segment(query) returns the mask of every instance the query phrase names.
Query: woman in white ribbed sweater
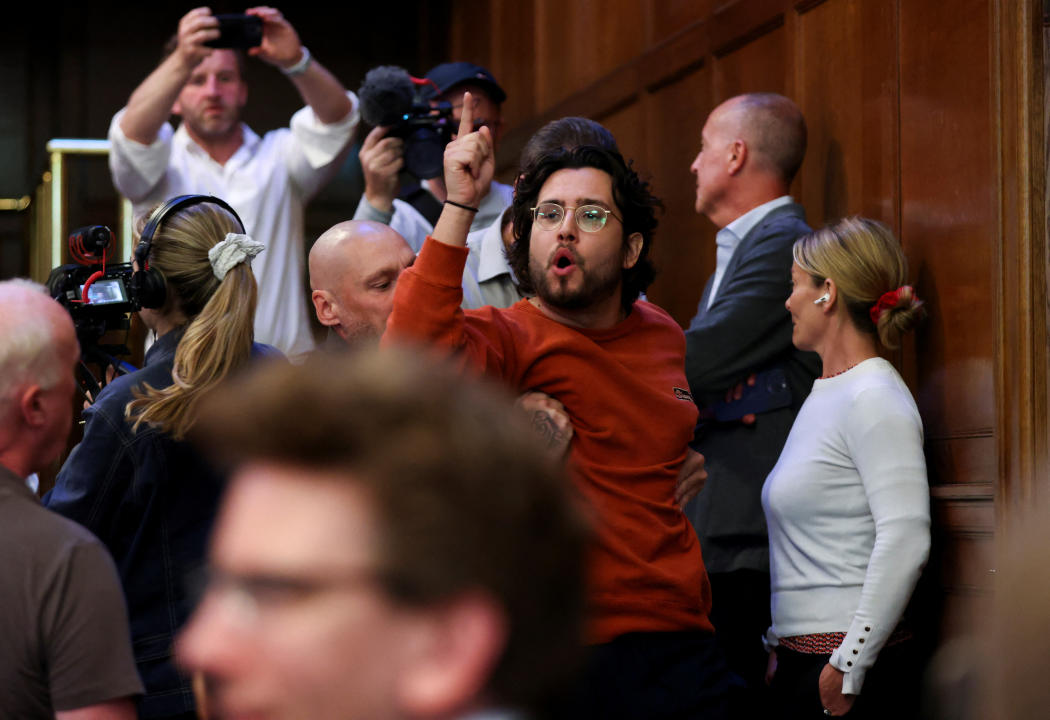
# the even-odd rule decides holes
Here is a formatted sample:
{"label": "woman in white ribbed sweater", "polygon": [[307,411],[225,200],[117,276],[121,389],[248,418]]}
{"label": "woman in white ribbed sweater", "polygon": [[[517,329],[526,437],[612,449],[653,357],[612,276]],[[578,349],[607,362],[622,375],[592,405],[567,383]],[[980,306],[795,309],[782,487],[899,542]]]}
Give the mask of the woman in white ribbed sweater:
{"label": "woman in white ribbed sweater", "polygon": [[762,499],[769,528],[773,623],[767,639],[771,647],[769,675],[778,714],[791,718],[852,717],[908,717],[917,711],[917,683],[909,632],[900,620],[929,553],[929,494],[922,445],[922,423],[911,394],[892,365],[877,355],[879,344],[892,349],[921,316],[921,302],[906,282],[906,261],[897,240],[886,226],[864,218],[849,218],[800,238],[794,246],[793,291],[786,304],[793,321],[793,342],[798,348],[819,353],[824,371],[799,412],[780,457],[763,488]]}

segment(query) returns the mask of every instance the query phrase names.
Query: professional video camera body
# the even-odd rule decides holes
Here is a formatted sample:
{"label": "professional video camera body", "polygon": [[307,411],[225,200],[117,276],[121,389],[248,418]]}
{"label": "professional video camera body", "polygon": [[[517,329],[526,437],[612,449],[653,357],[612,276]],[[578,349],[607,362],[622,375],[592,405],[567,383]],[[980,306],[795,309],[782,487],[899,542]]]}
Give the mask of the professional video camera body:
{"label": "professional video camera body", "polygon": [[[130,355],[126,338],[130,323],[130,314],[141,309],[132,282],[133,268],[130,263],[107,264],[106,259],[110,249],[114,244],[114,234],[107,226],[95,225],[76,229],[69,237],[69,251],[75,262],[55,267],[48,276],[47,287],[50,295],[68,310],[74,323],[82,357],[78,378],[84,390],[95,395],[101,385],[87,367],[89,361],[102,367],[123,365],[113,357]],[[124,342],[117,344],[100,344],[103,336],[112,331],[125,331]]]}
{"label": "professional video camera body", "polygon": [[404,69],[394,66],[380,66],[368,71],[359,92],[362,119],[369,125],[391,127],[388,136],[404,138],[405,169],[420,180],[436,178],[442,174],[444,148],[451,140],[454,129],[451,105],[447,102],[435,102],[430,100],[437,92],[430,81],[412,77]]}

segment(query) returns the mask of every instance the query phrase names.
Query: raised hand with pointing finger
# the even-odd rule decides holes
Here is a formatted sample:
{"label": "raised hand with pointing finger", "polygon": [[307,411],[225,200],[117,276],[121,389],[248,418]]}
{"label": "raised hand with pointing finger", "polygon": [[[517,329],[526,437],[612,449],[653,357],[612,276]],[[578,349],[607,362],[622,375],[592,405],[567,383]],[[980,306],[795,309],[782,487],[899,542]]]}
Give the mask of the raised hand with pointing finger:
{"label": "raised hand with pointing finger", "polygon": [[473,112],[470,93],[464,93],[464,101],[458,133],[455,139],[446,146],[444,157],[446,191],[449,203],[458,206],[465,205],[471,208],[477,208],[477,204],[487,191],[493,177],[495,161],[492,135],[489,127],[484,126],[473,132]]}

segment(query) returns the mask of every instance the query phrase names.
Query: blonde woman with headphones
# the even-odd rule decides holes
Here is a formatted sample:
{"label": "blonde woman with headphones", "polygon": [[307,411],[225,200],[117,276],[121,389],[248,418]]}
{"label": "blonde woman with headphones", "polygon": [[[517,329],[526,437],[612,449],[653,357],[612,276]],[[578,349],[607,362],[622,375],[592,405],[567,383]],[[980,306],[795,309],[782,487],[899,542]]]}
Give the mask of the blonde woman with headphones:
{"label": "blonde woman with headphones", "polygon": [[111,381],[84,412],[85,436],[61,469],[54,489],[45,499],[46,506],[88,527],[107,545],[117,564],[127,600],[136,660],[147,693],[139,702],[139,717],[196,717],[191,681],[178,672],[171,657],[174,635],[191,613],[194,600],[186,578],[201,569],[223,482],[184,439],[194,423],[199,400],[254,356],[279,355],[272,347],[252,343],[257,289],[249,261],[264,248],[247,236],[233,208],[218,198],[197,195],[176,197],[154,211],[140,234],[130,292],[141,303],[140,318],[157,335],[140,370]]}

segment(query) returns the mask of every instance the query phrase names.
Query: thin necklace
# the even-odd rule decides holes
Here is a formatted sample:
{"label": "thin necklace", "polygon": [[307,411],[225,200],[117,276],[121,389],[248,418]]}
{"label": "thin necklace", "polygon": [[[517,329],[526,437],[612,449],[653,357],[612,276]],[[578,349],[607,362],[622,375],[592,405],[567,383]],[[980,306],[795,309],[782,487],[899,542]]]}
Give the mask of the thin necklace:
{"label": "thin necklace", "polygon": [[859,363],[854,363],[845,368],[844,369],[829,375],[823,375],[818,379],[829,379],[838,376],[847,372],[855,367],[861,363],[857,362]]}

